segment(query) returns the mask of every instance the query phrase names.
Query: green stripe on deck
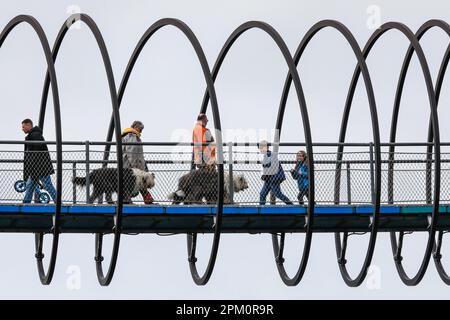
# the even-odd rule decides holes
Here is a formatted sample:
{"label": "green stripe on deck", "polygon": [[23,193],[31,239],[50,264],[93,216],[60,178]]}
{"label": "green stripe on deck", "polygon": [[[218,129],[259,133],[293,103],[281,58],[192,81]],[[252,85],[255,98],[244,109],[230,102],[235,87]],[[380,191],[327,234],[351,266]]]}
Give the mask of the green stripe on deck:
{"label": "green stripe on deck", "polygon": [[[433,210],[433,206],[429,205],[430,206],[401,206],[401,213],[404,214],[427,214],[427,213],[431,214]],[[448,206],[440,206],[439,209],[439,213],[444,213],[448,212]]]}

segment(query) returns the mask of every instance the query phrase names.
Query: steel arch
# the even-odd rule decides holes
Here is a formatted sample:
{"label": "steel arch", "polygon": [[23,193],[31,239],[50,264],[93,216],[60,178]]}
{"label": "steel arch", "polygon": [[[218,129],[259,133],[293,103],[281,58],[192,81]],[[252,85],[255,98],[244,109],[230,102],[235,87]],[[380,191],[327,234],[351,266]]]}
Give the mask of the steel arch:
{"label": "steel arch", "polygon": [[[95,259],[97,275],[99,283],[103,286],[109,285],[113,277],[117,262],[119,249],[122,223],[123,197],[123,167],[121,133],[120,118],[117,95],[114,76],[108,52],[104,40],[98,27],[92,18],[85,14],[73,14],[64,22],[59,32],[55,41],[52,53],[52,61],[56,61],[59,50],[67,32],[72,24],[78,21],[82,21],[87,25],[94,36],[100,51],[105,68],[108,81],[110,95],[113,112],[113,116],[115,120],[115,134],[117,145],[117,163],[118,171],[117,175],[118,183],[118,198],[114,220],[115,221],[113,229],[114,236],[112,254],[110,264],[105,277],[102,264],[103,259],[102,254],[103,234],[96,234],[95,243]],[[45,80],[41,101],[41,106],[40,121],[44,122],[49,86],[49,78],[47,73]]]}
{"label": "steel arch", "polygon": [[[308,219],[305,244],[302,258],[299,269],[294,277],[290,278],[287,274],[283,266],[284,260],[282,256],[284,245],[278,247],[278,242],[277,235],[272,235],[272,239],[277,266],[280,276],[285,284],[291,286],[297,285],[300,281],[305,271],[309,255],[312,239],[312,227],[314,219],[314,165],[312,143],[310,124],[305,100],[303,91],[298,73],[291,55],[287,46],[277,31],[272,27],[266,23],[258,21],[249,21],[236,28],[228,38],[221,50],[217,58],[212,71],[213,80],[215,81],[225,58],[228,52],[239,37],[248,30],[256,28],[263,31],[271,37],[281,52],[289,69],[289,75],[293,78],[302,117],[304,131],[307,151],[310,156],[310,161],[308,169],[308,173],[310,178],[309,191],[309,196]],[[276,130],[274,141],[274,150],[278,151],[278,145],[282,122],[277,121]],[[209,95],[205,92],[201,110],[205,111],[209,101]],[[284,243],[284,234],[281,241]],[[278,114],[281,112],[279,108]]]}
{"label": "steel arch", "polygon": [[[130,58],[119,88],[118,96],[119,106],[121,102],[131,74],[138,57],[150,38],[160,29],[166,26],[173,26],[180,30],[186,37],[194,49],[201,66],[207,86],[207,92],[213,98],[211,103],[215,129],[219,177],[217,210],[215,222],[215,229],[212,247],[208,264],[203,276],[199,275],[196,265],[197,258],[195,256],[196,248],[197,234],[187,234],[188,258],[190,271],[194,281],[197,285],[205,285],[209,280],[212,274],[217,256],[221,233],[223,206],[224,181],[223,158],[222,136],[219,110],[213,81],[207,59],[199,42],[192,30],[183,22],[177,19],[166,18],[159,20],[149,27],[139,41],[134,50]],[[111,141],[112,137],[112,129],[115,123],[112,117],[107,136],[107,141]],[[202,108],[200,112],[206,112],[206,108]],[[104,153],[108,156],[108,151]]]}
{"label": "steel arch", "polygon": [[[356,40],[348,29],[342,23],[332,20],[322,20],[310,28],[300,43],[294,55],[294,61],[297,66],[304,51],[307,47],[309,43],[319,31],[325,28],[330,27],[338,31],[346,39],[358,61],[358,66],[362,71],[367,94],[369,102],[369,107],[372,123],[372,132],[374,141],[375,155],[375,196],[372,203],[374,207],[373,219],[371,225],[371,234],[365,260],[360,272],[355,279],[351,278],[345,266],[345,261],[346,239],[342,248],[339,234],[336,234],[336,249],[341,273],[346,284],[352,287],[359,286],[365,278],[372,259],[376,241],[380,203],[381,183],[381,160],[379,127],[376,104],[372,85],[369,72],[360,48]],[[281,126],[291,83],[289,75],[286,80],[280,104],[277,126]],[[340,177],[340,165],[338,164],[336,169],[336,176],[335,183],[339,185]],[[338,162],[342,157],[343,147],[339,147],[338,152]],[[335,201],[339,204],[339,194],[335,193]],[[350,113],[350,107],[346,112]],[[344,234],[345,238],[348,236]]]}
{"label": "steel arch", "polygon": [[[401,99],[404,84],[414,50],[413,46],[410,45],[404,58],[398,82],[392,118],[391,125],[391,131],[390,142],[395,142],[396,138],[397,125]],[[450,44],[447,48],[440,66],[435,86],[435,90],[436,110],[439,104],[439,100],[443,82],[450,57]],[[442,244],[442,231],[439,231],[437,243],[434,247],[433,258],[439,275],[446,285],[450,285],[450,278],[445,271],[441,261],[442,256],[440,252]],[[418,41],[430,30],[435,27],[441,29],[450,37],[450,25],[442,20],[433,19],[426,22],[419,28],[415,35]],[[431,166],[433,145],[427,145],[427,167],[426,180],[427,198],[431,199]],[[390,200],[393,201],[393,163],[389,172],[388,186],[389,190]],[[429,143],[433,143],[433,125],[432,118],[430,118],[427,141]],[[396,252],[398,256],[400,267],[403,269],[401,265],[401,254],[403,241],[399,241]],[[390,157],[393,161],[393,153],[396,147],[390,147]],[[403,237],[403,232],[400,232],[399,237]],[[391,237],[396,235],[391,233]],[[395,238],[391,240],[397,242]],[[406,272],[401,271],[402,275]]]}
{"label": "steel arch", "polygon": [[[54,63],[52,57],[49,43],[44,31],[39,23],[34,17],[27,15],[19,15],[12,19],[5,27],[0,35],[0,47],[14,28],[21,23],[26,23],[30,25],[38,36],[41,45],[44,52],[48,70],[49,84],[51,83],[54,108],[56,145],[56,159],[57,163],[56,178],[56,186],[57,194],[55,210],[53,219],[52,234],[53,236],[50,260],[47,272],[45,270],[43,263],[44,255],[42,251],[42,246],[43,234],[35,234],[36,255],[35,253],[40,281],[42,284],[47,285],[51,283],[55,269],[58,249],[60,228],[60,219],[62,200],[61,201],[62,183],[62,137],[61,122],[59,94],[56,73]],[[44,126],[40,124],[41,130]]]}
{"label": "steel arch", "polygon": [[[430,106],[433,128],[436,137],[435,142],[436,161],[435,184],[435,190],[438,190],[440,186],[440,144],[438,120],[437,116],[434,90],[429,69],[421,46],[410,29],[401,23],[393,22],[388,22],[379,27],[372,35],[367,42],[363,50],[363,55],[366,59],[375,43],[389,30],[398,30],[409,40],[415,51],[418,57],[425,79]],[[419,271],[413,279],[408,278],[403,270],[399,256],[396,256],[397,247],[394,241],[396,236],[391,234],[391,241],[396,262],[397,269],[403,282],[408,285],[415,285],[419,283],[425,272],[431,255],[431,251],[433,247],[435,231],[437,222],[437,217],[439,202],[439,193],[436,191],[433,203],[433,211],[429,237],[427,248]],[[347,100],[341,127],[340,142],[345,139],[345,135],[348,121],[348,116],[347,109],[350,108],[348,103],[353,97],[360,72],[357,66],[353,75],[350,89],[348,93]],[[394,127],[391,124],[391,129]]]}

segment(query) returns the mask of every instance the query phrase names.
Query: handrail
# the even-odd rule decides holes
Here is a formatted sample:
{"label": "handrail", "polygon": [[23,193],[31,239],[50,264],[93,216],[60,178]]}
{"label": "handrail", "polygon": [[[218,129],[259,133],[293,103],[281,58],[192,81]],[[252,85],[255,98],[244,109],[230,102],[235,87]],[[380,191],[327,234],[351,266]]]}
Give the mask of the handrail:
{"label": "handrail", "polygon": [[[182,142],[168,142],[159,141],[155,142],[125,142],[121,145],[165,146],[193,146],[216,145],[215,143],[204,143]],[[337,146],[352,147],[369,147],[372,142],[363,143],[353,142],[346,142],[342,143],[336,142],[316,142],[311,144],[312,146],[323,147],[333,147]],[[16,144],[23,145],[32,145],[36,144],[38,145],[42,144],[55,145],[57,141],[34,141],[12,140],[0,140],[0,145],[12,145]],[[61,145],[83,145],[87,144],[95,146],[116,145],[117,143],[113,141],[109,142],[103,141],[63,141]],[[381,147],[397,146],[403,147],[414,146],[432,146],[435,144],[428,142],[397,142],[393,143],[385,142],[380,144]],[[259,142],[227,142],[222,144],[222,146],[253,146],[257,147]],[[270,143],[269,141],[268,146],[272,146],[276,145],[281,147],[294,146],[306,146],[306,143],[300,142],[290,142]],[[450,142],[441,142],[440,146],[450,146]]]}

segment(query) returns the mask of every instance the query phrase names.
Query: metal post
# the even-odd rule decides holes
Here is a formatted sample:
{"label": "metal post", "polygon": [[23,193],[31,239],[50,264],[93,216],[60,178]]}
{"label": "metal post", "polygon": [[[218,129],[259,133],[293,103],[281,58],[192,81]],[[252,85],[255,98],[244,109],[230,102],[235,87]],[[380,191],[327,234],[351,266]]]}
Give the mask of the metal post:
{"label": "metal post", "polygon": [[370,160],[370,177],[371,195],[371,202],[374,203],[375,196],[374,179],[374,164],[373,153],[373,149],[374,147],[372,141],[369,146]]}
{"label": "metal post", "polygon": [[85,168],[86,172],[85,174],[86,180],[86,203],[89,203],[90,187],[89,175],[90,171],[90,150],[89,141],[85,141],[85,154],[86,164]]}
{"label": "metal post", "polygon": [[342,166],[343,152],[339,151],[339,147],[336,156],[336,168],[335,172],[334,191],[334,204],[339,206],[340,202],[340,192],[341,174]]}
{"label": "metal post", "polygon": [[432,151],[433,149],[430,150],[426,150],[431,152],[427,152],[426,161],[426,203],[431,205],[432,201],[432,169],[433,155]]}
{"label": "metal post", "polygon": [[229,198],[230,204],[233,204],[234,202],[234,188],[233,169],[233,154],[232,156],[233,148],[233,144],[230,142],[228,145],[228,150],[229,158],[228,156],[229,165],[228,163],[229,179],[228,183],[229,185]]}
{"label": "metal post", "polygon": [[351,177],[350,162],[346,162],[346,167],[347,185],[347,201],[348,205],[351,205]]}
{"label": "metal post", "polygon": [[[77,200],[77,188],[75,184],[73,182],[73,190],[72,188],[73,196],[73,204],[76,204]],[[72,167],[72,178],[74,179],[76,176],[76,162],[73,162]]]}
{"label": "metal post", "polygon": [[393,205],[394,201],[394,185],[393,187],[394,181],[394,148],[390,146],[389,152],[388,171],[388,203]]}

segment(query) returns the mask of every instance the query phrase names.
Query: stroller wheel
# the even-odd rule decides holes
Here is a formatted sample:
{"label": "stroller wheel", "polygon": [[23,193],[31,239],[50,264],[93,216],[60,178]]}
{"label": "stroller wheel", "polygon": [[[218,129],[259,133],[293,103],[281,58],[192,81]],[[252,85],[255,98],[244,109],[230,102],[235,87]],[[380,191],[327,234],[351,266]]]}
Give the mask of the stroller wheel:
{"label": "stroller wheel", "polygon": [[46,192],[41,192],[39,196],[39,199],[40,203],[44,204],[48,204],[50,201],[50,195]]}
{"label": "stroller wheel", "polygon": [[26,188],[26,184],[25,181],[21,180],[19,180],[15,182],[14,187],[17,192],[21,193],[25,192]]}

